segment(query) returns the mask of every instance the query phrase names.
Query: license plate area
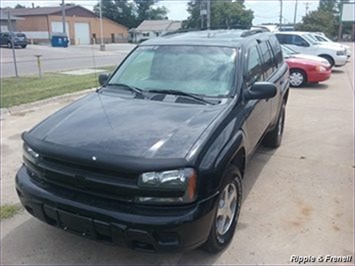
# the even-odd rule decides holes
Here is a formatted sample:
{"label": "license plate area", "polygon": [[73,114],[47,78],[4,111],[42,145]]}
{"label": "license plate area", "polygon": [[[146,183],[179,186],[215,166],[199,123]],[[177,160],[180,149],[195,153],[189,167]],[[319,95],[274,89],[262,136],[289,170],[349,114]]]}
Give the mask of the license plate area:
{"label": "license plate area", "polygon": [[64,211],[58,210],[56,210],[58,219],[58,223],[60,227],[64,230],[69,231],[73,233],[81,235],[88,238],[95,238],[95,232],[93,222],[93,220],[89,218],[69,213]]}

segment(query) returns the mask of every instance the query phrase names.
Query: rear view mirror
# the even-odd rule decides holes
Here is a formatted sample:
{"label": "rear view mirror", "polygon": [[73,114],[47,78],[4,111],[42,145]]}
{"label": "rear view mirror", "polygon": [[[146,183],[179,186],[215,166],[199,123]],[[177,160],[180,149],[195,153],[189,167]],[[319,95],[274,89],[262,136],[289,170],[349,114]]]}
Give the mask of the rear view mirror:
{"label": "rear view mirror", "polygon": [[108,80],[110,76],[110,74],[106,73],[102,74],[100,74],[98,78],[99,83],[101,86],[105,85]]}
{"label": "rear view mirror", "polygon": [[275,84],[268,82],[257,82],[253,84],[250,89],[245,91],[244,96],[245,100],[262,99],[267,99],[272,98],[276,95],[277,91]]}

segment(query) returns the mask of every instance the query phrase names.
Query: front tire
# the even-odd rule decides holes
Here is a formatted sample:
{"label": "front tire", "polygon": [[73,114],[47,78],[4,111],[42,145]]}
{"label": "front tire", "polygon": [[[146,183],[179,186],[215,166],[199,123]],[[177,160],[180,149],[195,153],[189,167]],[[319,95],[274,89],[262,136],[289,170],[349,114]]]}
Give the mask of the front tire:
{"label": "front tire", "polygon": [[238,168],[234,166],[229,166],[226,171],[223,178],[224,180],[221,187],[220,192],[218,199],[216,212],[215,215],[208,239],[204,245],[204,247],[208,252],[213,253],[217,253],[224,249],[231,241],[233,237],[236,227],[241,207],[242,197],[242,187],[241,176],[240,172]]}
{"label": "front tire", "polygon": [[285,101],[283,101],[277,122],[277,124],[275,128],[271,131],[266,134],[263,140],[264,147],[265,146],[266,146],[270,148],[278,148],[281,144],[282,139],[283,135],[285,119],[286,111],[285,109],[286,105]]}
{"label": "front tire", "polygon": [[293,69],[291,70],[290,71],[290,77],[289,75],[290,85],[293,87],[302,87],[305,83],[307,78],[305,72],[299,69]]}
{"label": "front tire", "polygon": [[21,48],[25,49],[27,46],[28,45],[21,45]]}
{"label": "front tire", "polygon": [[10,42],[8,42],[7,45],[8,48],[12,48],[12,43]]}
{"label": "front tire", "polygon": [[321,57],[327,60],[331,66],[332,67],[336,66],[335,65],[335,62],[333,58],[331,56],[325,55],[321,55],[318,57]]}

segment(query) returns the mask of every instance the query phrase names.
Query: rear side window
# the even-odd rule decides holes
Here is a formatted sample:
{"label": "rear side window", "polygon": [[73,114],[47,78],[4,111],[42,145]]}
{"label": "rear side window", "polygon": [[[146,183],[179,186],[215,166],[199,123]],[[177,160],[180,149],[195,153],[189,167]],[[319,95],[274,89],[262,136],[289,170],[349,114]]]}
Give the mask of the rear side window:
{"label": "rear side window", "polygon": [[268,42],[263,42],[259,44],[261,55],[263,59],[262,69],[264,73],[265,79],[266,79],[270,76],[271,76],[274,70],[274,63],[273,56],[267,43]]}
{"label": "rear side window", "polygon": [[270,44],[275,57],[275,62],[278,68],[279,67],[282,65],[283,60],[283,56],[281,47],[279,42],[275,36],[270,36],[269,42]]}
{"label": "rear side window", "polygon": [[247,85],[248,86],[252,85],[255,82],[259,81],[263,81],[262,64],[257,47],[255,46],[250,48],[248,52],[247,69],[246,81]]}

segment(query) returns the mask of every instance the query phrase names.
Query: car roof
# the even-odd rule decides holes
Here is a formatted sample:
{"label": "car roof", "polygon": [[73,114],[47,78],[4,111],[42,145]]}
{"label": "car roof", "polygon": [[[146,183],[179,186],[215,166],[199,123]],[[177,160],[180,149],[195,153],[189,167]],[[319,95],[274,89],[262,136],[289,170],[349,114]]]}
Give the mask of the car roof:
{"label": "car roof", "polygon": [[255,30],[212,30],[194,31],[182,32],[170,33],[166,35],[146,41],[140,44],[140,46],[163,45],[188,45],[211,46],[216,46],[237,48],[253,39],[264,39],[268,35],[273,33],[266,32],[260,29]]}
{"label": "car roof", "polygon": [[301,31],[291,31],[287,32],[275,32],[275,34],[276,34],[293,35],[291,34],[295,35],[299,35],[310,34],[314,34],[313,32]]}

